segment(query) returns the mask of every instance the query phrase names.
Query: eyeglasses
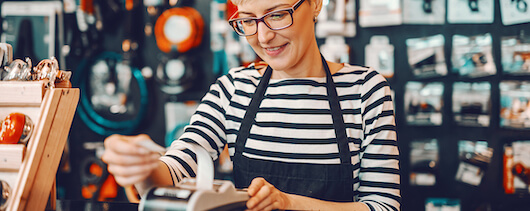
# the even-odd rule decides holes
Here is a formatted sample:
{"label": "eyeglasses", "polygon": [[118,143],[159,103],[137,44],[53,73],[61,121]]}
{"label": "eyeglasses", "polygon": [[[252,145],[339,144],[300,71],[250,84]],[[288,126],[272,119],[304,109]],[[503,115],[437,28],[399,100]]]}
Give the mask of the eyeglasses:
{"label": "eyeglasses", "polygon": [[[300,0],[292,6],[292,8],[283,9],[269,12],[259,18],[251,18],[253,17],[232,19],[228,21],[236,33],[242,36],[249,36],[253,35],[257,33],[258,27],[259,22],[263,22],[269,29],[274,30],[279,30],[284,29],[290,27],[293,23],[293,17],[292,15],[294,12],[305,0]],[[234,16],[238,13],[236,13],[232,16]]]}

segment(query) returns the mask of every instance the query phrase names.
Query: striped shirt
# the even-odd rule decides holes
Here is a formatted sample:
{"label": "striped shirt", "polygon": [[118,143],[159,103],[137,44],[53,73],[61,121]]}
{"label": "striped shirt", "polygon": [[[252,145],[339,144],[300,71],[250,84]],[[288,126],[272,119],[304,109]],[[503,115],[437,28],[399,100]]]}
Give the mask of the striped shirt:
{"label": "striped shirt", "polygon": [[[358,201],[366,204],[373,210],[400,210],[400,193],[399,156],[391,92],[388,82],[373,69],[345,64],[345,66],[332,76],[335,83],[346,127],[351,155],[351,162],[354,166],[353,178],[355,195]],[[250,158],[293,163],[339,164],[340,160],[327,94],[325,76],[305,78],[271,79],[250,132],[243,155]],[[209,151],[213,159],[217,158],[227,144],[230,157],[234,156],[236,139],[241,122],[252,97],[262,76],[253,64],[245,68],[234,68],[226,75],[219,78],[205,95],[182,136],[173,142],[167,154],[160,159],[168,165],[174,181],[179,181],[184,177],[194,177],[197,167],[195,155],[190,149],[188,142],[197,143]]]}

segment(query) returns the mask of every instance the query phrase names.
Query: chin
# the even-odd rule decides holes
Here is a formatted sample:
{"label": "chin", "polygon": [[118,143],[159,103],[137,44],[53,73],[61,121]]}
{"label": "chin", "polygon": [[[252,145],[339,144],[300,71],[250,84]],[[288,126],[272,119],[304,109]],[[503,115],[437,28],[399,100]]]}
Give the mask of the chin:
{"label": "chin", "polygon": [[[264,61],[274,69],[277,70],[283,70],[287,68],[292,64],[287,57],[287,56],[272,57],[272,58],[268,56],[263,56],[265,57],[261,57]],[[287,55],[289,55],[288,53]]]}

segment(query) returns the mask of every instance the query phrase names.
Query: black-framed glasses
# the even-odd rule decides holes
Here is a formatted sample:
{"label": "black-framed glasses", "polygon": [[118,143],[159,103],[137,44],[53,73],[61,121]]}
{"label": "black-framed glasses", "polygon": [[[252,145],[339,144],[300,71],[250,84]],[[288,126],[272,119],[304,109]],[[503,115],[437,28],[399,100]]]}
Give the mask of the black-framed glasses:
{"label": "black-framed glasses", "polygon": [[[293,17],[292,15],[294,12],[305,0],[299,0],[290,8],[273,11],[267,13],[259,18],[254,18],[252,17],[231,19],[228,21],[236,33],[242,36],[249,36],[253,35],[257,33],[258,27],[259,22],[263,22],[269,29],[274,30],[279,30],[284,29],[290,27],[293,23]],[[238,13],[236,13],[232,16],[234,16]]]}

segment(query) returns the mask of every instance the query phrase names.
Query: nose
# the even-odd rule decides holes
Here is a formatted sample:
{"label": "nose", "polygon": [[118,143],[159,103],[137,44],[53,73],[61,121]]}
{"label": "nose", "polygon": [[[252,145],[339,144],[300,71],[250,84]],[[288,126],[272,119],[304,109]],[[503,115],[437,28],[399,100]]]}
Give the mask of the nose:
{"label": "nose", "polygon": [[258,22],[258,27],[257,34],[259,43],[267,43],[274,38],[275,34],[271,29],[266,26],[264,22],[260,22],[259,24]]}

